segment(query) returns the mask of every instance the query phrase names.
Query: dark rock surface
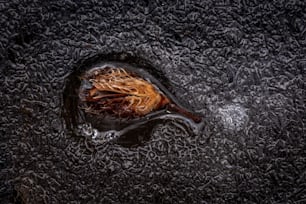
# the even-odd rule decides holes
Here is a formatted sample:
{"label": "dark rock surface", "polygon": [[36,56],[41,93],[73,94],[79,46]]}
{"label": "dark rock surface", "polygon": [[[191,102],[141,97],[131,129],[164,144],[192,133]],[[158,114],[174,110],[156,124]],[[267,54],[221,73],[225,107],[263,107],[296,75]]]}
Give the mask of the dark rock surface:
{"label": "dark rock surface", "polygon": [[[0,94],[1,98],[0,145],[0,203],[183,203],[306,203],[306,195],[306,5],[305,1],[225,1],[167,1],[140,1],[136,4],[129,1],[114,3],[103,1],[20,1],[0,1]],[[125,148],[115,144],[101,145],[94,148],[87,147],[85,139],[72,137],[66,134],[64,121],[61,115],[63,93],[66,77],[71,74],[79,62],[97,54],[118,53],[128,53],[146,60],[163,73],[170,81],[173,92],[178,99],[205,116],[206,125],[201,136],[192,137],[182,128],[173,121],[158,125],[148,144],[135,148]]]}

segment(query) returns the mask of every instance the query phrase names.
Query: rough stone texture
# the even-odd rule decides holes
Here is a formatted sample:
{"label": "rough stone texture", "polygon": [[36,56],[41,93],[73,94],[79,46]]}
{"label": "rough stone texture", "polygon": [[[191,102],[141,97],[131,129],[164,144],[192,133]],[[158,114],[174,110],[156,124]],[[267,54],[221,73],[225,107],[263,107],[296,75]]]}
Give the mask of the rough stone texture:
{"label": "rough stone texture", "polygon": [[[215,203],[306,203],[306,85],[306,1],[255,1],[191,1],[139,1],[135,4],[130,1],[113,2],[99,1],[0,1],[0,94],[1,98],[0,157],[0,203]],[[137,148],[126,148],[113,144],[99,146],[92,150],[86,147],[84,139],[71,137],[66,133],[64,121],[61,116],[63,92],[66,78],[81,59],[101,53],[126,52],[149,61],[156,69],[161,70],[171,83],[172,90],[179,100],[205,115],[206,127],[200,136],[190,137],[186,131],[173,121],[158,125],[148,144]]]}

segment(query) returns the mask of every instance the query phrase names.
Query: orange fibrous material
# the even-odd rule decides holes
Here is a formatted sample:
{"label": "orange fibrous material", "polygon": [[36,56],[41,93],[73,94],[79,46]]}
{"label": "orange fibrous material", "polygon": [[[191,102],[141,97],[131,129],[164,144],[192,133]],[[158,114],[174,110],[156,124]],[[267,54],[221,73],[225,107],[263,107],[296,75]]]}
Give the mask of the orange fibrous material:
{"label": "orange fibrous material", "polygon": [[161,109],[166,105],[170,103],[170,100],[164,95],[153,85],[148,81],[142,78],[136,74],[128,71],[122,68],[115,68],[109,67],[93,71],[93,74],[83,76],[83,80],[88,80],[92,85],[91,89],[87,89],[86,97],[82,101],[87,103],[86,111],[93,113],[101,114],[102,113],[109,113],[116,116],[127,117],[132,117],[143,116],[155,110]]}

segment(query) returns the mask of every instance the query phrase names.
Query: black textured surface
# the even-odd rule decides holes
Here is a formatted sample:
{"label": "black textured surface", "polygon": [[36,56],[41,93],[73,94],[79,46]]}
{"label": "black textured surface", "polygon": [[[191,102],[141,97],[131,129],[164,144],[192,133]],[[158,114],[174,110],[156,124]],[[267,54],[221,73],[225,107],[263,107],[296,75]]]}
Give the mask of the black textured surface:
{"label": "black textured surface", "polygon": [[[4,203],[22,202],[29,203],[306,203],[306,142],[305,138],[306,112],[305,102],[306,98],[306,3],[302,1],[216,1],[196,2],[190,1],[140,1],[134,4],[129,1],[117,3],[104,3],[92,0],[75,3],[71,1],[13,1],[0,2],[0,94],[1,98],[0,159],[0,200]],[[149,61],[157,69],[162,71],[171,84],[172,90],[179,100],[205,115],[206,127],[200,136],[192,137],[176,123],[171,121],[157,126],[148,145],[131,149],[112,144],[99,146],[94,149],[87,148],[84,140],[66,135],[64,121],[61,116],[63,92],[66,78],[81,60],[97,53],[126,52]]]}

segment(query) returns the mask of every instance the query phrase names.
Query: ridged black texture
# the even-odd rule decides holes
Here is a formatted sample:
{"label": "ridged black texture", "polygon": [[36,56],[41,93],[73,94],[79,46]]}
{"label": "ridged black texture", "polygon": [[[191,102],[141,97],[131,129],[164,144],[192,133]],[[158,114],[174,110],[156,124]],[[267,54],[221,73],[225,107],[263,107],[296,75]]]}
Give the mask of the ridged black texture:
{"label": "ridged black texture", "polygon": [[[115,3],[104,1],[12,1],[0,1],[0,102],[1,106],[0,137],[0,200],[4,203],[20,202],[31,203],[306,203],[306,104],[306,6],[305,1],[230,1],[141,1],[134,3],[123,1]],[[112,144],[97,147],[87,146],[85,140],[68,136],[62,117],[62,102],[65,79],[77,67],[79,62],[97,54],[118,53],[128,53],[146,60],[169,79],[173,94],[188,106],[205,115],[206,125],[201,136],[191,137],[179,124],[170,121],[155,128],[154,133],[147,145],[131,149]]]}

